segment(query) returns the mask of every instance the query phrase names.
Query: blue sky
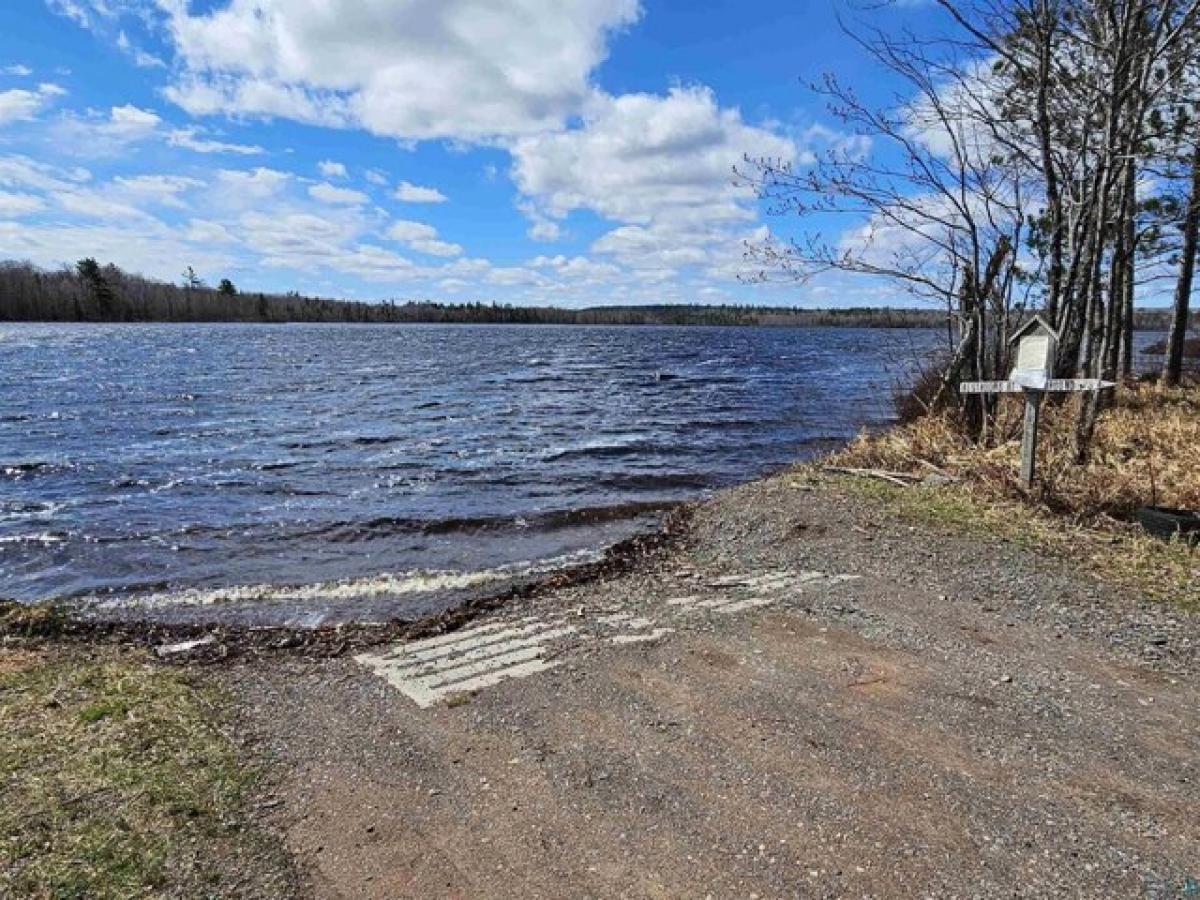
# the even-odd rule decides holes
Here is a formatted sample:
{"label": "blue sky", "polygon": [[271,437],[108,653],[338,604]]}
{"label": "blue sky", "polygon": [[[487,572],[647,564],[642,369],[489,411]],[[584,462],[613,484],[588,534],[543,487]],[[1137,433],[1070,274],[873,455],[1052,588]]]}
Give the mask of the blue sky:
{"label": "blue sky", "polygon": [[55,266],[89,255],[153,277],[175,280],[188,264],[210,282],[229,276],[244,290],[291,290],[328,296],[581,305],[602,303],[727,302],[835,306],[888,301],[878,286],[828,279],[804,286],[744,284],[743,242],[794,227],[767,215],[729,173],[745,152],[804,160],[845,136],[800,82],[831,70],[882,103],[892,88],[841,33],[836,16],[868,16],[885,28],[929,28],[932,14],[918,3],[860,12],[828,3],[623,0],[10,0],[0,8],[0,256]]}

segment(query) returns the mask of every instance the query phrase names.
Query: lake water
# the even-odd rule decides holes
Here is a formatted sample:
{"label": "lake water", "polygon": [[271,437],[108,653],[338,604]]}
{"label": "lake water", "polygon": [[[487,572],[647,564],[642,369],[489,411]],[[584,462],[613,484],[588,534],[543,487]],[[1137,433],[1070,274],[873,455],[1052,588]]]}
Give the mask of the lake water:
{"label": "lake water", "polygon": [[95,612],[181,618],[199,614],[309,624],[325,620],[417,615],[444,607],[463,590],[480,590],[596,555],[606,545],[654,523],[664,506],[748,479],[843,442],[864,427],[881,426],[891,417],[890,391],[906,364],[940,340],[933,332],[835,329],[292,325],[0,325],[0,598],[73,598]]}

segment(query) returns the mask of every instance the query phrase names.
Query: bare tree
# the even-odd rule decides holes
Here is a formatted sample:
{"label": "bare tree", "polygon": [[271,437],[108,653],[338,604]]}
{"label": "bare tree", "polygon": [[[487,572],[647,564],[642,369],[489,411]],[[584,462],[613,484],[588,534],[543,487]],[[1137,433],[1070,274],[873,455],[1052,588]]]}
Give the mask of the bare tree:
{"label": "bare tree", "polygon": [[[748,247],[748,257],[759,264],[761,279],[778,274],[802,281],[830,271],[881,278],[945,309],[956,322],[958,338],[934,404],[953,396],[960,380],[995,377],[1006,363],[1008,323],[1022,309],[1029,274],[1021,269],[1019,250],[1026,236],[1025,196],[1029,174],[1027,161],[1009,150],[995,124],[1004,81],[987,60],[963,55],[954,43],[932,45],[908,35],[893,36],[874,29],[854,34],[860,48],[902,81],[904,89],[890,108],[874,109],[831,75],[813,86],[845,129],[858,137],[828,149],[810,168],[799,168],[779,160],[749,158],[737,175],[754,185],[773,213],[800,217],[803,231],[785,244],[774,240]],[[962,399],[972,431],[985,436],[990,402],[977,395]],[[837,238],[828,234],[830,220],[859,226]]]}
{"label": "bare tree", "polygon": [[[956,36],[932,41],[864,29],[857,37],[860,47],[905,86],[889,109],[869,110],[852,91],[829,77],[816,87],[845,127],[875,142],[871,154],[828,156],[804,172],[771,160],[752,160],[741,176],[754,183],[776,213],[798,214],[813,227],[784,245],[769,242],[748,251],[767,270],[800,279],[828,270],[882,277],[942,302],[959,320],[961,338],[943,379],[948,392],[963,378],[989,378],[1002,373],[1009,322],[1028,304],[1037,307],[1059,332],[1058,374],[1114,378],[1131,370],[1135,294],[1142,283],[1137,261],[1153,249],[1142,228],[1146,174],[1165,151],[1164,124],[1181,101],[1200,41],[1200,0],[935,0],[958,27]],[[1096,392],[1080,409],[1076,432],[1076,457],[1084,460],[1105,395]],[[825,237],[830,212],[859,222],[861,240]],[[985,408],[969,409],[967,419],[977,435],[987,437]],[[1190,295],[1190,264],[1181,264],[1176,299]]]}

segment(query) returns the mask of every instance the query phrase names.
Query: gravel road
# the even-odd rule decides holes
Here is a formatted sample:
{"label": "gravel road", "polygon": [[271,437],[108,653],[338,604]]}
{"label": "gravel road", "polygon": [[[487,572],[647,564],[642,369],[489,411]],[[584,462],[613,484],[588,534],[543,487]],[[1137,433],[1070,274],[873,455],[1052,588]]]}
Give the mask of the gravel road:
{"label": "gravel road", "polygon": [[1116,591],[1063,562],[999,540],[960,537],[908,525],[835,481],[814,483],[786,474],[723,493],[700,507],[682,544],[618,577],[535,596],[488,614],[452,637],[334,660],[264,658],[219,670],[240,697],[245,725],[279,760],[280,782],[272,813],[318,897],[1200,897],[1200,658],[1200,622]]}

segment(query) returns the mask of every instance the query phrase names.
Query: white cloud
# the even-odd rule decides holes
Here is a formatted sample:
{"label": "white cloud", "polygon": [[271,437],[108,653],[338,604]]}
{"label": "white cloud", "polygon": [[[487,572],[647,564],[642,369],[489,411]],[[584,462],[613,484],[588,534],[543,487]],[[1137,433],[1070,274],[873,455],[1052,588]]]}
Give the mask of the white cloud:
{"label": "white cloud", "polygon": [[348,172],[346,166],[340,162],[325,160],[318,163],[318,168],[323,177],[330,178],[348,178]]}
{"label": "white cloud", "polygon": [[463,249],[460,244],[438,240],[412,242],[409,246],[419,252],[438,257],[454,257],[463,254]]}
{"label": "white cloud", "polygon": [[353,189],[337,187],[325,182],[309,187],[308,192],[312,198],[322,202],[337,205],[343,205],[356,206],[366,204],[371,199],[364,193]]}
{"label": "white cloud", "polygon": [[846,254],[858,263],[889,270],[922,272],[949,283],[958,275],[953,270],[953,259],[945,252],[945,248],[963,244],[971,232],[985,242],[994,239],[997,233],[1010,233],[1033,211],[1019,208],[1004,192],[1005,185],[998,185],[995,195],[989,198],[973,195],[968,197],[965,206],[941,193],[910,194],[901,205],[893,205],[870,215],[863,224],[846,229],[836,244],[837,252]]}
{"label": "white cloud", "polygon": [[354,237],[354,229],[343,222],[305,212],[294,212],[278,215],[251,210],[240,218],[243,239],[250,248],[262,254],[264,264],[311,271],[331,262],[343,252],[344,245]]}
{"label": "white cloud", "polygon": [[587,107],[581,128],[521,138],[512,144],[513,176],[525,199],[517,205],[530,220],[532,237],[554,240],[559,234],[559,222],[574,210],[590,210],[619,225],[595,242],[592,249],[638,271],[639,278],[665,277],[686,266],[713,266],[725,247],[738,246],[742,232],[758,218],[753,192],[733,182],[732,169],[747,153],[794,160],[800,155],[792,141],[770,130],[746,124],[737,109],[721,109],[710,89],[694,87],[672,89],[667,95],[633,94],[616,97],[596,93]]}
{"label": "white cloud", "polygon": [[527,233],[530,238],[537,241],[550,242],[560,240],[563,235],[562,227],[552,220],[533,212],[533,219]]}
{"label": "white cloud", "polygon": [[176,280],[183,265],[193,264],[199,272],[225,272],[234,261],[228,251],[214,251],[209,248],[188,243],[180,234],[154,220],[138,219],[95,222],[80,224],[58,222],[44,225],[32,225],[28,223],[0,222],[0,243],[12,257],[30,260],[40,265],[52,267],[75,260],[83,252],[105,262],[111,261],[126,270],[169,280]]}
{"label": "white cloud", "polygon": [[15,64],[4,67],[3,72],[6,74],[17,77],[30,77],[33,73],[33,69],[23,64]]}
{"label": "white cloud", "polygon": [[73,153],[93,157],[115,156],[125,153],[131,145],[158,137],[162,118],[155,113],[130,104],[113,107],[106,113],[91,110],[83,114],[71,113],[54,124],[54,137],[61,142],[71,144]]}
{"label": "white cloud", "polygon": [[151,140],[162,140],[169,146],[204,154],[221,154],[245,156],[260,155],[266,152],[261,146],[228,142],[208,137],[205,130],[195,126],[165,129],[163,119],[153,111],[127,104],[111,108],[107,114],[94,111],[67,114],[53,125],[53,134],[60,142],[69,143],[76,154],[94,157],[117,156],[127,154],[132,145]]}
{"label": "white cloud", "polygon": [[251,170],[219,170],[217,181],[231,199],[246,201],[264,200],[278,196],[293,176],[288,173],[262,167]]}
{"label": "white cloud", "polygon": [[85,113],[70,113],[54,124],[55,134],[58,139],[72,144],[74,152],[96,157],[110,156],[125,152],[133,144],[152,139],[162,139],[167,145],[204,154],[259,155],[267,152],[260,146],[227,142],[207,137],[205,130],[196,126],[170,127],[164,128],[164,120],[156,112],[129,104],[113,107],[106,113],[90,110]]}
{"label": "white cloud", "polygon": [[29,194],[0,191],[0,216],[10,218],[22,217],[36,213],[45,208],[45,204],[42,199],[36,196]]}
{"label": "white cloud", "polygon": [[[961,70],[948,70],[936,88],[937,104],[927,94],[920,94],[898,111],[905,125],[904,134],[932,153],[950,160],[963,153],[973,164],[983,165],[995,155],[1008,156],[1009,149],[1005,144],[1007,140],[1025,141],[1031,139],[1032,130],[1000,110],[1005,104],[1004,92],[1008,86],[1008,77],[997,77],[994,56],[973,61]],[[1006,132],[1002,141],[996,134],[996,127],[1006,125]],[[1063,96],[1067,104],[1074,104],[1074,98]]]}
{"label": "white cloud", "polygon": [[[107,113],[91,110],[84,113],[73,112],[67,113],[53,125],[53,134],[60,142],[69,143],[74,153],[95,157],[112,156],[126,152],[131,145],[153,139],[165,141],[166,145],[204,154],[260,155],[266,152],[261,146],[228,142],[208,137],[206,130],[195,126],[164,128],[164,120],[156,112],[129,104],[112,107]],[[3,123],[3,94],[0,94],[0,123]]]}
{"label": "white cloud", "polygon": [[[319,206],[297,188],[303,183],[291,174],[270,169],[220,170],[209,180],[176,174],[148,174],[121,176],[96,184],[85,169],[61,169],[20,156],[0,156],[0,244],[7,252],[51,267],[85,249],[89,255],[158,277],[175,278],[181,266],[190,263],[215,278],[230,271],[260,271],[271,268],[324,274],[339,273],[386,283],[442,277],[438,266],[419,267],[394,251],[362,242],[363,235],[378,226],[379,218],[353,206]],[[158,208],[187,208],[192,193],[204,189],[205,218],[156,216]],[[461,249],[438,241],[435,231],[414,235],[413,245],[426,253],[457,253]],[[23,222],[19,233],[4,220],[53,208],[57,208],[58,222]]]}
{"label": "white cloud", "polygon": [[791,141],[770,131],[744,124],[737,109],[721,109],[710,89],[699,87],[672,89],[668,95],[632,94],[616,97],[595,93],[585,113],[582,128],[519,139],[513,145],[514,177],[521,190],[551,216],[561,217],[575,209],[590,209],[616,221],[646,223],[666,217],[702,218],[709,222],[735,222],[753,218],[751,191],[733,183],[732,168],[748,153],[793,159],[796,151]]}
{"label": "white cloud", "polygon": [[530,267],[548,270],[563,278],[585,284],[604,284],[621,275],[621,269],[611,263],[597,262],[582,256],[569,257],[562,255],[554,256],[538,256],[528,262]]}
{"label": "white cloud", "polygon": [[440,240],[436,229],[428,224],[409,220],[397,220],[386,230],[387,237],[412,249],[425,254],[443,257],[460,256],[464,250],[460,245]]}
{"label": "white cloud", "polygon": [[142,175],[131,177],[116,177],[112,183],[113,190],[120,195],[135,202],[152,203],[179,207],[183,205],[178,196],[189,190],[202,187],[204,183],[194,178],[175,175]]}
{"label": "white cloud", "polygon": [[535,287],[548,285],[548,279],[536,271],[525,267],[501,267],[492,269],[487,273],[486,281],[491,284],[509,287]]}
{"label": "white cloud", "polygon": [[266,152],[262,146],[231,143],[203,137],[199,129],[194,127],[186,127],[173,130],[167,134],[166,139],[168,144],[204,154],[259,155]]}
{"label": "white cloud", "polygon": [[551,217],[542,212],[536,204],[528,200],[518,200],[517,207],[526,217],[531,224],[526,234],[533,240],[543,242],[551,242],[559,240],[564,236],[564,231],[561,225]]}
{"label": "white cloud", "polygon": [[111,132],[132,137],[140,137],[154,132],[162,120],[158,115],[150,111],[129,104],[111,109],[108,128]]}
{"label": "white cloud", "polygon": [[295,212],[279,215],[251,212],[242,216],[239,222],[241,236],[247,246],[262,255],[259,264],[293,270],[316,272],[330,270],[349,274],[380,282],[409,280],[422,274],[411,261],[387,249],[358,242],[359,227],[354,221],[304,212]]}
{"label": "white cloud", "polygon": [[217,222],[206,220],[192,220],[189,224],[185,235],[189,241],[208,244],[235,243],[236,239],[225,226]]}
{"label": "white cloud", "polygon": [[56,98],[65,94],[65,90],[54,84],[45,83],[38,86],[36,90],[16,89],[0,92],[0,126],[15,122],[32,120]]}
{"label": "white cloud", "polygon": [[89,9],[97,0],[45,0],[50,9],[71,20],[82,27],[89,29],[93,27],[93,20]]}
{"label": "white cloud", "polygon": [[655,227],[628,225],[613,229],[593,243],[593,251],[611,255],[628,265],[639,268],[674,267],[706,263],[709,259],[709,251],[705,245],[733,240],[724,232],[712,232],[702,228],[676,230],[662,225]]}
{"label": "white cloud", "polygon": [[309,92],[296,86],[253,81],[241,81],[225,76],[202,79],[191,73],[185,76],[176,84],[165,89],[163,94],[193,116],[233,114],[282,117],[308,124],[329,127],[349,127],[355,124],[342,97],[332,92]]}
{"label": "white cloud", "polygon": [[138,47],[130,40],[125,31],[121,30],[118,35],[117,46],[132,59],[138,68],[166,68],[166,62]]}
{"label": "white cloud", "polygon": [[393,223],[387,230],[387,236],[393,240],[405,243],[417,240],[436,238],[438,233],[435,228],[427,224],[414,221],[400,220]]}
{"label": "white cloud", "polygon": [[640,12],[638,0],[442,0],[325,0],[236,0],[207,14],[192,15],[185,0],[159,0],[183,71],[167,95],[194,115],[227,114],[279,116],[317,124],[361,127],[373,133],[411,140],[441,138],[472,140],[532,133],[561,125],[588,93],[590,72],[605,58],[609,34],[635,21]]}
{"label": "white cloud", "polygon": [[336,267],[342,271],[358,275],[369,280],[384,282],[412,277],[414,273],[412,262],[386,249],[370,245],[358,245],[352,249],[340,255],[335,262]]}
{"label": "white cloud", "polygon": [[403,180],[395,190],[394,197],[401,202],[414,203],[444,203],[448,199],[442,192],[435,188],[419,186]]}
{"label": "white cloud", "polygon": [[[591,81],[613,32],[637,19],[640,0],[218,0],[49,0],[132,55],[165,35],[171,68],[165,95],[194,114],[288,118],[327,126],[365,129],[407,143],[442,138],[450,149],[482,144],[510,152],[518,205],[535,240],[559,241],[582,225],[571,214],[584,210],[610,223],[587,254],[546,255],[504,267],[471,257],[424,221],[387,222],[387,212],[372,205],[397,183],[391,173],[329,158],[317,162],[318,177],[266,168],[207,170],[203,211],[196,200],[201,183],[176,175],[124,176],[95,185],[25,163],[0,166],[0,186],[84,218],[127,217],[126,235],[155,234],[154,240],[238,259],[241,271],[269,268],[319,273],[334,285],[339,272],[384,283],[491,286],[494,297],[534,302],[654,299],[697,295],[707,279],[726,280],[737,274],[742,241],[758,224],[758,206],[748,190],[733,184],[731,169],[747,153],[805,161],[798,148],[771,125],[753,125],[703,87],[677,88],[665,94],[607,95]],[[106,112],[66,114],[49,129],[84,154],[100,155],[148,140],[197,153],[263,155],[263,147],[226,142],[220,131],[165,122],[156,112],[127,104]],[[440,188],[402,180],[389,195],[402,204],[448,203]],[[162,26],[141,31],[127,24],[135,7]],[[495,178],[495,153],[480,178]],[[56,183],[44,189],[20,183],[21,179]],[[193,207],[181,216],[162,209],[171,206]],[[193,159],[186,175],[197,175],[201,161]],[[435,176],[409,170],[418,183]],[[409,207],[410,215],[434,214]]]}
{"label": "white cloud", "polygon": [[66,212],[74,215],[108,221],[125,222],[152,218],[148,213],[129,202],[117,198],[104,191],[95,189],[57,191],[53,196],[59,206]]}
{"label": "white cloud", "polygon": [[67,170],[62,170],[24,156],[13,155],[0,158],[0,185],[46,192],[72,189],[91,180],[91,174],[87,169],[80,167]]}

